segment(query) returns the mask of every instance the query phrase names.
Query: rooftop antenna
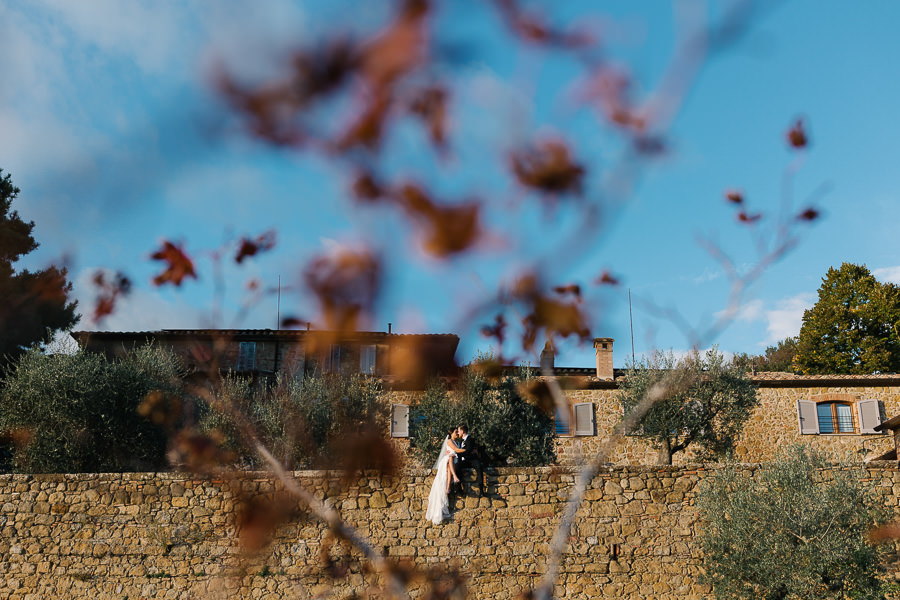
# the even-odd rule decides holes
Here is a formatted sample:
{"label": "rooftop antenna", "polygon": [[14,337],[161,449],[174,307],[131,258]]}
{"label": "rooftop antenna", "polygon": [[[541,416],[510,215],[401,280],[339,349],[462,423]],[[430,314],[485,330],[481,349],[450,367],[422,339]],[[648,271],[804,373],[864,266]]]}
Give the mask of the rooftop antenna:
{"label": "rooftop antenna", "polygon": [[280,322],[281,324],[280,315],[280,307],[281,285],[281,279],[279,274],[278,276],[277,297],[276,320],[277,318],[276,325],[276,330],[280,330]]}
{"label": "rooftop antenna", "polygon": [[632,362],[632,368],[636,367],[635,360],[634,342],[633,325],[632,305],[631,298],[631,292],[629,287],[628,291],[629,311],[630,328],[631,338]]}

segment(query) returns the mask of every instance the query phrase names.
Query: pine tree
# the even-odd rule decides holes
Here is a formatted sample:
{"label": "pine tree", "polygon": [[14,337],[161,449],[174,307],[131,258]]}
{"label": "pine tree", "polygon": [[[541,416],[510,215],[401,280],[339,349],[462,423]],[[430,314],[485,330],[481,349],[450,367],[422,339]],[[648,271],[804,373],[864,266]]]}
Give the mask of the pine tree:
{"label": "pine tree", "polygon": [[76,302],[69,302],[71,285],[66,279],[66,270],[52,266],[39,271],[23,270],[17,273],[13,265],[23,256],[39,247],[31,234],[35,223],[23,221],[11,207],[20,190],[13,185],[10,175],[0,170],[0,365],[19,355],[25,349],[41,341],[48,341],[53,331],[67,329],[79,321],[75,312]]}

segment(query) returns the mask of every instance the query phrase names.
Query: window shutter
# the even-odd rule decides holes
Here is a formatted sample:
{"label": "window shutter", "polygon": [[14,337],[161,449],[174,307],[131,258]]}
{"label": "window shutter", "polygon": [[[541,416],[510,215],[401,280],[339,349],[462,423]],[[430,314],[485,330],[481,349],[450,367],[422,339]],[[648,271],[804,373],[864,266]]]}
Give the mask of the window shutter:
{"label": "window shutter", "polygon": [[590,436],[594,435],[594,408],[593,403],[579,403],[574,405],[574,418],[575,424],[574,431],[574,435],[579,436]]}
{"label": "window shutter", "polygon": [[403,438],[409,437],[409,407],[406,405],[402,405],[394,404],[391,411],[392,415],[391,422],[391,436]]}
{"label": "window shutter", "polygon": [[881,423],[879,405],[877,400],[863,400],[856,403],[856,407],[860,426],[860,433],[869,434],[879,433],[873,429]]}
{"label": "window shutter", "polygon": [[800,433],[804,435],[811,434],[819,434],[816,404],[815,402],[804,400],[798,400],[797,404],[798,408],[798,418]]}

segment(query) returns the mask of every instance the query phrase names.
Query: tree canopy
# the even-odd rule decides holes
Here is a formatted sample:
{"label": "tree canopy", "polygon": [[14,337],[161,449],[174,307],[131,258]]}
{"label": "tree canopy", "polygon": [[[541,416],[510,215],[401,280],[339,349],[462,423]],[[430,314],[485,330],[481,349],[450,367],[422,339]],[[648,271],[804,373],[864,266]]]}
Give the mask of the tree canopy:
{"label": "tree canopy", "polygon": [[764,353],[759,355],[751,355],[742,353],[735,356],[734,362],[748,370],[768,372],[795,372],[794,359],[797,349],[798,337],[789,337],[779,341],[775,345],[766,347]]}
{"label": "tree canopy", "polygon": [[36,343],[48,340],[53,331],[67,329],[79,321],[75,311],[76,303],[67,301],[72,285],[66,281],[66,270],[51,266],[43,270],[33,272],[26,270],[16,273],[13,265],[22,257],[39,247],[32,234],[35,222],[25,222],[11,206],[20,190],[13,185],[10,175],[0,170],[0,299],[0,362],[5,362],[4,357],[13,357],[21,354],[27,348]]}
{"label": "tree canopy", "polygon": [[877,577],[880,551],[870,541],[872,527],[885,519],[885,511],[876,507],[870,491],[859,482],[866,475],[859,471],[835,470],[821,471],[827,464],[824,456],[799,445],[788,448],[771,464],[763,465],[753,478],[733,467],[720,470],[704,484],[697,499],[705,524],[700,537],[706,570],[703,579],[712,585],[717,599],[808,600],[853,598],[874,600],[884,597],[884,587]]}
{"label": "tree canopy", "polygon": [[702,453],[713,456],[725,455],[732,448],[744,423],[758,402],[755,385],[746,376],[743,368],[725,361],[723,355],[715,347],[703,354],[696,351],[679,360],[673,353],[655,353],[651,358],[628,370],[625,381],[620,388],[619,397],[626,415],[637,407],[653,387],[662,383],[666,389],[666,394],[651,407],[636,430],[629,433],[646,437],[659,451],[659,464],[671,464],[673,455],[693,445],[699,446]]}
{"label": "tree canopy", "polygon": [[900,287],[893,284],[879,282],[864,266],[844,262],[839,269],[829,268],[818,291],[818,299],[814,306],[804,312],[795,361],[797,367],[803,374],[866,374],[876,372],[900,372]]}

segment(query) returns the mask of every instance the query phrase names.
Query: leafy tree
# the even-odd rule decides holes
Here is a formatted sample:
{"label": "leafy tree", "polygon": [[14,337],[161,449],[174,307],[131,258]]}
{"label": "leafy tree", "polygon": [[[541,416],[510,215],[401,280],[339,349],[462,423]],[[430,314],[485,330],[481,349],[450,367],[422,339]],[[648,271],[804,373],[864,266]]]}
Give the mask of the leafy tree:
{"label": "leafy tree", "polygon": [[451,393],[442,381],[434,381],[428,387],[424,396],[411,407],[411,427],[412,451],[419,461],[429,465],[434,462],[448,428],[464,423],[469,425],[470,433],[479,441],[483,461],[487,464],[526,466],[547,465],[555,460],[553,420],[525,400],[520,392],[521,386],[531,376],[527,369],[521,369],[516,373],[492,381],[476,369],[470,367],[465,370],[456,392]]}
{"label": "leafy tree", "polygon": [[879,283],[865,266],[843,263],[839,269],[829,268],[818,291],[818,300],[814,306],[804,312],[797,349],[796,365],[803,374],[864,374],[876,372],[900,372],[900,287],[890,283]]}
{"label": "leafy tree", "polygon": [[794,372],[794,358],[797,351],[798,337],[789,337],[779,341],[776,345],[767,347],[762,355],[750,355],[743,353],[735,356],[734,363],[748,370],[767,372]]}
{"label": "leafy tree", "polygon": [[743,425],[758,402],[754,385],[746,376],[744,369],[726,361],[714,347],[703,355],[695,351],[679,361],[672,352],[656,353],[648,360],[629,370],[619,392],[619,398],[626,414],[635,408],[654,385],[665,381],[667,394],[650,408],[637,430],[630,433],[646,437],[659,450],[658,464],[672,464],[673,455],[693,445],[699,446],[704,454],[711,456],[725,456],[733,445]]}
{"label": "leafy tree", "polygon": [[5,388],[0,396],[0,435],[12,442],[13,452],[4,468],[19,472],[32,473],[55,472],[107,472],[156,470],[166,467],[167,436],[163,430],[138,414],[138,408],[150,392],[157,391],[172,395],[180,394],[181,366],[174,354],[152,347],[142,347],[120,359],[110,360],[99,354],[87,353],[45,355],[35,350],[23,354],[7,373]]}
{"label": "leafy tree", "polygon": [[67,301],[72,285],[66,281],[66,270],[53,267],[33,272],[26,270],[16,273],[13,264],[21,257],[35,250],[38,246],[31,234],[35,223],[23,221],[11,207],[20,190],[13,185],[9,174],[4,176],[0,168],[0,299],[0,360],[5,362],[20,354],[27,348],[38,342],[49,341],[53,331],[71,328],[78,320],[75,311],[76,303]]}
{"label": "leafy tree", "polygon": [[[286,467],[291,469],[348,466],[348,460],[363,461],[359,466],[376,466],[374,462],[387,460],[387,449],[380,444],[389,417],[383,389],[377,379],[358,374],[310,373],[300,379],[280,378],[273,382],[262,382],[254,385],[249,378],[226,374],[210,397],[210,402],[200,402],[199,430],[206,432],[217,431],[224,436],[224,446],[235,454],[240,467],[257,468],[264,466],[241,432],[242,423],[235,418],[237,414],[259,436],[260,440]],[[354,442],[364,438],[373,443],[370,456],[349,457]]]}
{"label": "leafy tree", "polygon": [[830,478],[822,478],[818,469],[826,466],[825,457],[813,450],[797,445],[780,454],[774,462],[760,468],[755,477],[747,477],[734,467],[724,469],[705,482],[697,499],[706,524],[700,538],[706,565],[705,581],[713,586],[716,598],[765,600],[798,599],[875,599],[885,597],[877,576],[879,550],[868,541],[867,534],[874,525],[885,518],[884,511],[876,508],[868,490],[861,485],[859,472],[829,469]]}

